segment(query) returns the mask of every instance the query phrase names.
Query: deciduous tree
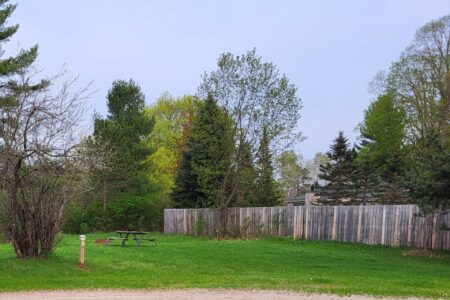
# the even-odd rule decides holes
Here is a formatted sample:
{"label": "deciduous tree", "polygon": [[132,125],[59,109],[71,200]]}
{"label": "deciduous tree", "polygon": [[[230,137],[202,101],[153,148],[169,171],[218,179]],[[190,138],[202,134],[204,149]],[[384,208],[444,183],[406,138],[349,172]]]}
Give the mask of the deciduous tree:
{"label": "deciduous tree", "polygon": [[[55,77],[38,80],[33,63],[37,56],[37,46],[27,50],[23,50],[16,56],[0,60],[0,166],[1,170],[0,187],[5,192],[4,207],[6,218],[6,236],[11,242],[18,257],[37,257],[48,253],[54,248],[55,236],[59,230],[65,205],[73,196],[76,190],[76,180],[77,174],[74,170],[73,148],[78,140],[79,127],[82,120],[83,110],[82,102],[86,94],[86,89],[72,92],[75,80],[67,79],[62,72]],[[15,9],[15,5],[6,5],[7,1],[0,1],[0,42],[4,43],[16,32],[17,26],[8,27],[5,22]]]}
{"label": "deciduous tree", "polygon": [[285,75],[281,75],[276,66],[271,63],[266,63],[252,50],[241,56],[236,56],[230,53],[224,53],[218,58],[217,70],[207,73],[203,77],[203,81],[199,87],[198,94],[204,97],[209,94],[213,95],[219,104],[223,106],[227,114],[234,120],[235,126],[234,137],[231,141],[234,150],[233,161],[226,173],[225,180],[223,184],[223,194],[219,196],[221,209],[225,211],[236,198],[237,191],[242,190],[242,168],[240,164],[244,155],[251,154],[246,160],[254,164],[258,161],[263,138],[267,140],[268,145],[272,147],[272,154],[290,144],[301,140],[301,135],[297,130],[296,126],[300,117],[301,99],[296,95],[297,89],[288,79]]}
{"label": "deciduous tree", "polygon": [[407,127],[409,135],[413,140],[422,139],[438,131],[440,143],[444,145],[448,142],[450,111],[450,15],[431,21],[418,29],[413,40],[403,53],[399,60],[393,64],[387,77],[386,90],[394,95],[395,99],[403,106],[407,114]]}
{"label": "deciduous tree", "polygon": [[152,171],[149,175],[151,186],[163,197],[170,194],[175,184],[175,178],[181,160],[182,154],[186,147],[187,141],[191,131],[192,124],[194,117],[200,106],[200,101],[192,96],[185,96],[178,98],[174,98],[167,94],[163,94],[154,105],[144,111],[149,117],[155,119],[155,126],[147,141],[149,145],[157,149],[147,158]]}
{"label": "deciduous tree", "polygon": [[305,192],[309,192],[310,190],[309,183],[311,179],[310,174],[310,169],[308,169],[301,156],[296,154],[294,151],[290,150],[288,151],[284,151],[277,159],[277,165],[279,180],[279,182],[284,192],[285,198],[294,197],[298,196]]}

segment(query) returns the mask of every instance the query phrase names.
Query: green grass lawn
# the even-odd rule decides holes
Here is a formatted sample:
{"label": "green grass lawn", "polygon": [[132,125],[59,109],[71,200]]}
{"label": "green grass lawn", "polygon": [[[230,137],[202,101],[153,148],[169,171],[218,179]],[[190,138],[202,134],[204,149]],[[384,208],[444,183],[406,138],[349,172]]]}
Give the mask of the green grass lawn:
{"label": "green grass lawn", "polygon": [[441,252],[441,257],[415,257],[403,256],[404,249],[364,246],[366,245],[327,242],[297,241],[281,238],[268,238],[257,240],[235,240],[217,241],[184,236],[173,236],[157,234],[158,246],[152,246],[148,243],[139,248],[130,242],[125,248],[115,245],[105,246],[93,243],[96,238],[106,237],[111,234],[87,234],[86,259],[87,271],[74,268],[78,260],[79,243],[78,236],[65,235],[54,253],[49,257],[42,259],[32,259],[20,260],[16,258],[10,245],[0,243],[0,291],[106,288],[153,289],[176,288],[238,288],[281,289],[342,294],[367,294],[385,296],[403,296],[450,297],[450,254]]}

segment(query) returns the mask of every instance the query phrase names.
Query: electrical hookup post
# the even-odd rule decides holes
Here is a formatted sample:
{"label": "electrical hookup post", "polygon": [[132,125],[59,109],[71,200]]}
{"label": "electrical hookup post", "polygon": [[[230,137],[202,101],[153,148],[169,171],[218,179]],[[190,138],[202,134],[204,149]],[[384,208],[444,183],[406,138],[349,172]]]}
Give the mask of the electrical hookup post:
{"label": "electrical hookup post", "polygon": [[80,249],[79,262],[78,267],[81,268],[86,268],[84,264],[85,252],[85,244],[86,236],[84,235],[80,235]]}

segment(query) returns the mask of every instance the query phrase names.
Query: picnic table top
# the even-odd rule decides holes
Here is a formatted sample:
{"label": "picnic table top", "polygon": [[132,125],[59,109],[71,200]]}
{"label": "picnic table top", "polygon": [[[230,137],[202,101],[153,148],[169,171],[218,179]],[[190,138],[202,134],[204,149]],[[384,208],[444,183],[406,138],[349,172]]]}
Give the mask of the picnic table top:
{"label": "picnic table top", "polygon": [[146,234],[149,232],[139,231],[128,231],[124,230],[126,231],[118,230],[120,231],[116,231],[116,233],[131,234]]}

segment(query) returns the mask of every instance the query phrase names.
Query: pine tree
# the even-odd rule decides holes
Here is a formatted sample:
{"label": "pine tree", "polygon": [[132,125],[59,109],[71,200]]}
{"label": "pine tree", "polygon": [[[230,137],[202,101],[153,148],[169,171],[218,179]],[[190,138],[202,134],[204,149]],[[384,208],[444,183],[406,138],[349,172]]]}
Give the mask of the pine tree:
{"label": "pine tree", "polygon": [[348,198],[352,198],[354,195],[353,174],[354,174],[353,154],[349,147],[348,141],[341,130],[331,146],[331,151],[327,152],[326,154],[329,159],[328,163],[320,166],[320,171],[319,178],[327,182],[325,186],[322,190],[322,193],[329,198],[332,202],[337,203],[342,200]]}
{"label": "pine tree", "polygon": [[132,80],[128,81],[116,80],[107,95],[108,103],[107,102],[109,115],[104,119],[98,117],[95,119],[94,136],[94,142],[103,147],[107,146],[111,152],[108,171],[101,170],[103,179],[102,182],[107,185],[109,190],[115,194],[122,193],[130,193],[136,195],[143,195],[147,193],[151,190],[148,179],[148,164],[146,160],[153,150],[144,140],[152,131],[154,124],[154,119],[149,118],[144,114],[145,98],[141,91],[139,86]]}
{"label": "pine tree", "polygon": [[[38,83],[31,85],[19,85],[14,80],[10,80],[12,76],[14,76],[30,68],[37,58],[38,52],[38,46],[36,45],[27,50],[22,50],[14,57],[9,57],[5,59],[0,59],[0,76],[3,80],[0,83],[0,88],[2,92],[0,96],[0,109],[4,108],[5,109],[12,108],[16,103],[16,95],[25,92],[37,92],[44,89],[50,84],[45,79]],[[16,9],[17,5],[6,4],[9,0],[0,0],[0,45],[8,41],[17,32],[19,25],[7,26],[7,20]],[[4,52],[0,52],[0,58],[3,53]]]}
{"label": "pine tree", "polygon": [[209,95],[195,117],[192,126],[192,131],[187,143],[186,149],[179,168],[172,196],[176,207],[216,207],[220,188],[223,183],[231,162],[232,150],[234,146],[231,135],[232,131],[232,125],[231,120],[217,103],[211,95]]}
{"label": "pine tree", "polygon": [[256,200],[257,206],[274,206],[280,204],[281,193],[278,189],[277,183],[274,179],[274,170],[272,164],[272,155],[270,151],[269,146],[268,131],[264,126],[263,131],[263,135],[259,149],[259,156],[257,164],[258,168],[257,189],[257,193],[258,197]]}

